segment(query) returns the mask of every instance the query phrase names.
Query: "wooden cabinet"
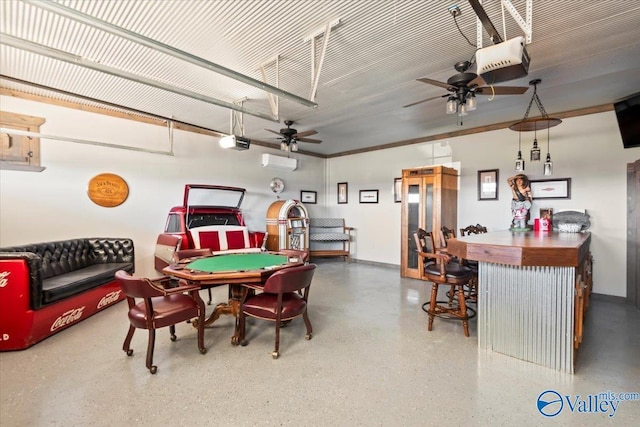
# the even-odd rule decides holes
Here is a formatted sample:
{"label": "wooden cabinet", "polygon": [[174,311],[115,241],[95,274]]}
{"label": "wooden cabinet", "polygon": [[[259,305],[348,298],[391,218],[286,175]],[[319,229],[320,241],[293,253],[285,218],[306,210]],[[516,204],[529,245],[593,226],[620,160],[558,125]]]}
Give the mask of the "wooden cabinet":
{"label": "wooden cabinet", "polygon": [[422,258],[418,257],[416,245],[413,235],[418,228],[436,232],[439,237],[439,231],[443,225],[453,230],[457,230],[457,211],[458,173],[455,169],[442,166],[433,166],[424,168],[406,169],[402,171],[402,203],[401,226],[401,276],[420,279]]}

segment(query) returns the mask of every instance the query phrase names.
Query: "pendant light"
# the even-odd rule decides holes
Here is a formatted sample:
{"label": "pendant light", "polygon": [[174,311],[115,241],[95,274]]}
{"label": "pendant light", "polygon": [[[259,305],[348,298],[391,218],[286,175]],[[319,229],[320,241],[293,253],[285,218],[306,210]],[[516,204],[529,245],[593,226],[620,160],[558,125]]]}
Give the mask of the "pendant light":
{"label": "pendant light", "polygon": [[522,160],[521,149],[521,132],[519,132],[519,148],[516,161],[515,162],[515,170],[519,172],[523,172],[525,169],[525,162],[523,158]]}
{"label": "pendant light", "polygon": [[543,169],[543,174],[546,176],[551,176],[553,172],[553,166],[550,155],[550,150],[549,145],[550,147],[549,136],[549,127],[547,127],[547,153],[546,158]]}
{"label": "pendant light", "polygon": [[[516,167],[521,156],[520,147],[520,133],[524,131],[534,131],[534,137],[533,146],[530,153],[530,161],[541,161],[541,152],[537,140],[537,129],[547,129],[547,136],[548,152],[543,171],[545,175],[551,175],[552,165],[549,150],[549,128],[556,126],[563,121],[557,118],[550,118],[543,106],[537,94],[537,86],[541,81],[540,79],[530,80],[529,84],[534,86],[534,91],[524,116],[522,120],[509,126],[510,129],[519,132],[519,144],[518,159],[516,162]],[[534,101],[541,114],[541,117],[530,119],[529,115],[531,107]],[[524,170],[524,161],[522,161],[522,170]]]}
{"label": "pendant light", "polygon": [[534,137],[533,146],[530,153],[530,160],[533,161],[540,161],[541,151],[538,145],[537,138],[537,130],[534,130]]}

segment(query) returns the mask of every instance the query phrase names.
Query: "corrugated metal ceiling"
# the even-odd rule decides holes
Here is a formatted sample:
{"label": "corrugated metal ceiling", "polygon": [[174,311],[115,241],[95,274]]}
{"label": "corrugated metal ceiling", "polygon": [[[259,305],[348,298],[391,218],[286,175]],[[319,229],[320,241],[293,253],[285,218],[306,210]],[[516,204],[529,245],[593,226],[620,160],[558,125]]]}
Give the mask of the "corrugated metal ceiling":
{"label": "corrugated metal ceiling", "polygon": [[[460,34],[447,10],[450,1],[424,1],[283,0],[263,1],[237,0],[215,1],[70,0],[55,2],[260,80],[259,66],[278,56],[279,74],[273,64],[266,67],[268,83],[306,99],[310,96],[312,73],[311,43],[304,39],[338,17],[341,23],[331,31],[316,97],[317,110],[280,98],[279,119],[294,119],[299,130],[315,128],[322,145],[303,144],[302,149],[327,155],[455,130],[455,119],[444,114],[444,100],[436,100],[405,109],[402,105],[447,93],[440,88],[415,81],[422,76],[444,81],[455,72],[452,64],[472,57],[474,50]],[[7,0],[0,2],[0,37],[1,73],[6,76],[226,132],[228,128],[229,110],[188,97],[16,48],[2,42],[7,35],[30,41],[106,66],[231,103],[244,98],[244,106],[271,115],[266,92],[103,31],[49,12],[27,1]],[[505,84],[526,86],[531,77],[544,79],[538,91],[549,113],[608,103],[640,90],[640,5],[627,0],[593,1],[576,2],[533,1],[533,43],[527,47],[533,59],[528,77]],[[466,118],[465,127],[520,119],[530,98],[530,92],[521,96],[501,96],[492,101],[480,98],[478,109]],[[245,115],[247,136],[264,140],[272,135],[263,130],[284,127],[267,120]],[[476,17],[468,3],[459,2],[463,14],[457,19],[462,31],[475,44]],[[76,102],[80,99],[2,79],[2,87]],[[484,8],[498,30],[502,35],[502,14],[499,0],[484,0]],[[507,38],[523,34],[508,12],[505,20]],[[513,4],[524,17],[525,0],[515,0]],[[320,56],[322,37],[316,38],[316,58]],[[484,46],[490,45],[485,33]]]}

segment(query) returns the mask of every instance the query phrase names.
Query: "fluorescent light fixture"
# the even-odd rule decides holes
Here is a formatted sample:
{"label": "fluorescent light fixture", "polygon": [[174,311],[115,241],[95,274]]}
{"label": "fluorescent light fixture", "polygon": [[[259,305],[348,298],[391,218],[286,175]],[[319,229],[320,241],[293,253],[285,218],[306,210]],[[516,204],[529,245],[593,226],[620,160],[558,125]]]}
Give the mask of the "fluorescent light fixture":
{"label": "fluorescent light fixture", "polygon": [[233,135],[227,135],[229,136],[222,137],[219,142],[221,147],[226,148],[232,148],[238,150],[245,150],[249,149],[250,145],[250,139],[242,137]]}

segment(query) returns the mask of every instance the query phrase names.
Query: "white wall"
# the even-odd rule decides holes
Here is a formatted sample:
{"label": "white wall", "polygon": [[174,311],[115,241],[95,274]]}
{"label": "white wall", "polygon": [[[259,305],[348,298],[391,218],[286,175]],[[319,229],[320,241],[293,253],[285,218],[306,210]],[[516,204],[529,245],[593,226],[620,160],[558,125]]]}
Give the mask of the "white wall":
{"label": "white wall", "polygon": [[[480,223],[491,231],[508,229],[511,221],[510,203],[511,193],[505,179],[515,174],[514,163],[517,154],[518,134],[507,129],[453,138],[439,142],[419,144],[337,158],[329,159],[328,178],[329,200],[334,203],[337,182],[349,182],[349,203],[331,207],[331,211],[346,218],[348,224],[357,228],[354,258],[394,264],[400,264],[400,204],[393,204],[392,193],[393,177],[399,177],[402,169],[428,165],[441,164],[455,168],[461,173],[458,201],[458,227]],[[535,200],[531,212],[534,219],[542,206],[555,209],[586,208],[591,217],[592,251],[594,258],[594,292],[626,297],[626,164],[640,159],[640,148],[623,149],[614,111],[597,114],[567,119],[560,125],[550,130],[552,159],[554,163],[553,178],[571,177],[571,200]],[[499,169],[499,201],[477,201],[477,170]],[[373,189],[380,188],[380,205],[363,205],[358,203],[358,189]],[[530,179],[544,179],[541,162],[527,162],[525,172]],[[533,133],[527,132],[522,135],[523,155],[527,158],[533,139]],[[537,134],[544,159],[547,151],[546,132]]]}
{"label": "white wall", "polygon": [[[508,229],[510,222],[510,192],[505,179],[512,175],[517,148],[517,133],[507,130],[489,132],[324,160],[298,154],[299,169],[294,172],[261,168],[261,156],[265,151],[280,156],[280,151],[257,146],[242,152],[220,149],[216,138],[180,131],[174,132],[174,157],[45,139],[41,140],[42,164],[48,169],[39,173],[0,170],[0,246],[5,246],[78,237],[133,237],[136,247],[136,267],[139,274],[153,275],[153,252],[157,234],[163,229],[168,209],[181,203],[185,183],[230,185],[246,188],[247,194],[243,206],[248,226],[254,230],[265,230],[266,210],[275,199],[267,184],[276,175],[285,181],[285,190],[280,197],[299,199],[300,190],[318,191],[318,205],[306,205],[311,216],[339,216],[354,228],[353,257],[359,260],[400,265],[400,203],[393,203],[393,179],[401,176],[401,169],[440,164],[455,168],[461,173],[458,203],[458,226],[480,223],[492,230]],[[640,148],[623,149],[614,112],[608,112],[569,119],[551,131],[551,149],[555,177],[572,177],[571,199],[534,204],[533,213],[540,207],[565,208],[586,208],[591,216],[592,250],[594,257],[595,292],[618,296],[626,296],[626,164],[640,159]],[[41,133],[161,150],[169,150],[168,133],[165,128],[9,97],[0,96],[1,110],[47,118]],[[88,180],[105,171],[123,176],[131,189],[126,203],[114,208],[104,208],[94,204],[87,196]],[[500,169],[498,201],[477,201],[477,170]],[[358,190],[379,189],[379,204],[358,204]],[[337,182],[348,182],[348,204],[336,204]],[[542,164],[527,163],[525,173],[532,179],[542,179]],[[527,155],[532,142],[532,135],[524,133],[523,152]],[[544,157],[546,153],[546,134],[538,135]]]}
{"label": "white wall", "polygon": [[[266,230],[266,209],[277,199],[269,187],[270,180],[277,175],[285,181],[285,190],[279,197],[299,199],[301,189],[318,191],[318,205],[306,205],[311,216],[320,216],[324,211],[324,159],[296,154],[291,155],[298,158],[299,168],[294,172],[261,167],[261,157],[264,152],[281,155],[280,151],[252,145],[248,151],[223,150],[219,147],[217,138],[181,131],[174,131],[174,156],[152,154],[41,138],[41,160],[46,169],[42,173],[0,170],[0,246],[7,246],[80,237],[129,237],[134,240],[136,255],[136,271],[143,275],[157,275],[153,268],[153,253],[157,236],[163,230],[169,208],[182,204],[184,185],[188,183],[225,185],[247,188],[243,206],[248,227],[253,230]],[[40,133],[165,151],[169,151],[168,132],[166,128],[14,98],[1,96],[0,103],[1,110],[47,118]],[[87,196],[88,181],[94,176],[105,172],[119,174],[128,184],[130,191],[128,199],[121,206],[106,208],[96,205]]]}

